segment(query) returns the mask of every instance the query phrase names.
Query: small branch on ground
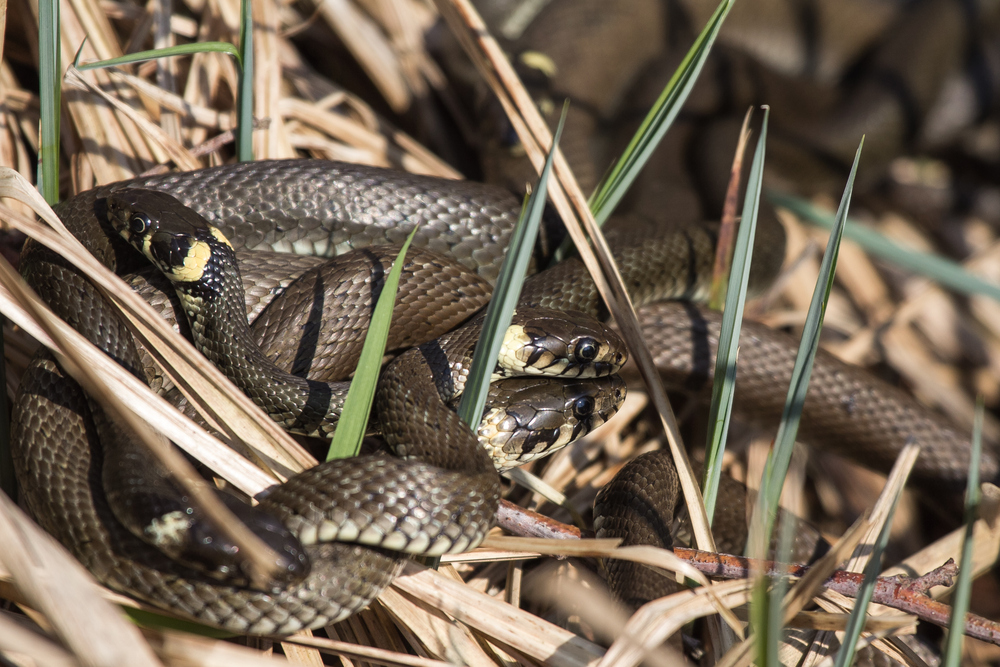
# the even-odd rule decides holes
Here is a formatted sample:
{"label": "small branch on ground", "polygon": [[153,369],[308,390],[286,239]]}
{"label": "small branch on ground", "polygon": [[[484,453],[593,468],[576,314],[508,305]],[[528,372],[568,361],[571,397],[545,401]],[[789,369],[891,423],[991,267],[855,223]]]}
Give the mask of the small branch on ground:
{"label": "small branch on ground", "polygon": [[[958,570],[952,558],[945,563],[917,578],[902,576],[881,577],[877,580],[872,602],[913,614],[919,618],[944,628],[949,628],[951,607],[928,596],[928,591],[935,586],[950,586]],[[674,547],[673,554],[708,576],[731,580],[749,578],[762,572],[769,577],[791,576],[802,577],[810,570],[808,566],[753,559],[680,547]],[[587,536],[580,529],[559,522],[504,500],[498,512],[498,525],[513,534],[526,537],[542,537],[558,539],[580,539]],[[970,613],[966,615],[965,634],[971,637],[1000,646],[1000,623]],[[855,599],[862,584],[863,574],[837,570],[823,583],[825,588]]]}

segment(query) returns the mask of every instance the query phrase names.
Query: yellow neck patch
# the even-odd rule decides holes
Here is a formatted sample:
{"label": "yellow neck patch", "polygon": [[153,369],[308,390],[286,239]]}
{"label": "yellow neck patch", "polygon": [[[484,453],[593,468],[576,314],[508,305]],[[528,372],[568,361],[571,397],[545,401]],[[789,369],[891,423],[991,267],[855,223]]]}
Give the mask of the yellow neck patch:
{"label": "yellow neck patch", "polygon": [[183,282],[197,282],[201,280],[208,262],[211,258],[212,250],[209,244],[203,241],[194,241],[190,247],[184,259],[183,265],[168,267],[168,271],[172,280]]}
{"label": "yellow neck patch", "polygon": [[151,251],[152,236],[143,239],[143,253],[173,282],[197,282],[201,280],[208,262],[211,258],[212,252],[211,246],[205,241],[192,241],[181,265],[169,265],[159,261]]}
{"label": "yellow neck patch", "polygon": [[[175,282],[197,282],[201,280],[213,251],[209,242],[192,239],[182,264],[178,265],[165,265],[156,259],[151,250],[152,236],[148,236],[143,239],[143,253],[160,268],[169,279]],[[232,245],[221,231],[214,227],[209,227],[209,231],[216,240],[232,249]]]}

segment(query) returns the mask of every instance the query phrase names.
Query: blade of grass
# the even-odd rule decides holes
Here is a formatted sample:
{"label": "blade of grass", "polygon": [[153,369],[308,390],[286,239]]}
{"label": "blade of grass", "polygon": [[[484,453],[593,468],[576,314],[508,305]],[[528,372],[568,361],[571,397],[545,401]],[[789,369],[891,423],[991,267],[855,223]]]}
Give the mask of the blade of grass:
{"label": "blade of grass", "polygon": [[241,25],[238,50],[234,45],[224,42],[204,42],[172,46],[168,48],[142,51],[110,59],[84,64],[78,63],[82,53],[82,45],[75,58],[74,66],[81,71],[138,63],[154,59],[206,52],[225,53],[235,58],[239,67],[236,139],[236,151],[238,159],[242,161],[249,161],[253,159],[252,135],[253,123],[253,72],[254,68],[251,6],[249,0],[241,0]]}
{"label": "blade of grass", "polygon": [[[252,76],[252,44],[249,49],[250,56],[247,61],[242,58],[239,51],[231,44],[223,42],[203,42],[133,53],[120,57],[79,65],[83,45],[77,53],[74,66],[78,70],[98,69],[147,61],[159,58],[193,54],[205,52],[225,53],[235,58],[240,70],[238,101],[238,126],[236,130],[237,156],[242,160],[252,159],[252,86],[244,88],[244,81],[247,76]],[[196,168],[198,164],[190,161],[195,159],[178,145],[173,151],[168,151],[172,160],[183,170]],[[98,95],[105,96],[112,106],[120,107],[121,103],[107,95],[104,91],[94,88],[90,82],[79,79],[81,84],[92,89]],[[132,118],[141,127],[145,124],[147,133],[151,131],[155,134],[158,130],[153,130],[145,120]],[[131,117],[132,113],[127,106],[119,109],[126,115]],[[243,89],[250,90],[250,95],[242,95]],[[247,74],[246,62],[249,62],[250,75]],[[164,142],[165,147],[170,147],[170,142]],[[244,118],[250,119],[244,124]]]}
{"label": "blade of grass", "polygon": [[138,63],[159,58],[188,55],[205,52],[225,53],[234,57],[242,67],[242,61],[239,50],[231,44],[226,42],[200,42],[173,46],[168,48],[142,51],[129,54],[114,58],[82,64],[78,62],[82,52],[82,48],[78,51],[74,65],[78,70],[83,71]]}
{"label": "blade of grass", "polygon": [[40,0],[38,4],[39,16],[39,51],[40,157],[36,179],[43,197],[51,206],[59,201],[59,146],[61,107],[61,53],[59,0]]}
{"label": "blade of grass", "polygon": [[409,234],[390,270],[376,304],[355,373],[346,397],[342,412],[325,460],[353,457],[358,454],[368,423],[385,349],[400,278],[409,246],[419,226]]}
{"label": "blade of grass", "polygon": [[608,218],[642,169],[680,111],[701,71],[723,23],[735,0],[723,0],[719,5],[642,123],[621,157],[591,197],[589,203],[596,222],[600,225]]}
{"label": "blade of grass", "polygon": [[974,548],[973,531],[981,499],[981,492],[979,484],[979,468],[982,446],[982,437],[984,414],[984,402],[981,394],[977,400],[972,439],[972,443],[964,512],[964,537],[957,581],[954,588],[950,626],[945,652],[944,667],[958,667],[961,663],[964,640],[964,620],[969,607],[972,579],[972,556]]}
{"label": "blade of grass", "polygon": [[827,303],[832,286],[841,237],[849,208],[857,168],[864,142],[863,138],[856,154],[853,166],[838,209],[835,225],[826,249],[806,320],[792,377],[774,447],[766,466],[757,505],[754,510],[754,524],[765,527],[758,536],[751,535],[751,542],[755,536],[760,541],[747,547],[750,554],[764,554],[769,543],[778,504],[778,497],[786,475],[806,393]]}
{"label": "blade of grass", "polygon": [[254,66],[253,23],[250,0],[241,0],[241,15],[239,45],[239,51],[241,55],[241,70],[239,75],[237,113],[237,123],[235,140],[237,159],[241,161],[252,161],[254,157],[252,140],[253,120],[253,88]]}
{"label": "blade of grass", "polygon": [[[857,168],[864,142],[862,137],[837,213],[836,224],[828,242],[806,320],[774,447],[768,459],[751,521],[747,550],[749,556],[764,559],[771,540],[782,488],[789,466],[819,339],[820,332],[833,280],[840,243],[849,208]],[[756,643],[758,665],[778,665],[777,638],[782,622],[781,599],[773,592],[769,592],[765,578],[758,577],[751,606],[751,616],[754,634],[765,639]]]}
{"label": "blade of grass", "polygon": [[735,278],[738,289],[728,289],[720,334],[709,419],[710,426],[703,485],[706,511],[710,522],[713,518],[721,472],[721,466],[732,409],[736,375],[736,364],[741,326],[744,309],[758,215],[766,145],[769,109],[765,107],[761,133],[754,153],[732,264],[729,283],[731,288]]}
{"label": "blade of grass", "polygon": [[553,160],[566,118],[568,105],[564,105],[562,115],[536,189],[531,193],[515,228],[490,302],[487,308],[482,332],[475,349],[468,379],[458,409],[459,417],[474,430],[482,418],[489,385],[506,331],[509,326],[525,277],[526,270],[532,254],[546,199]]}
{"label": "blade of grass", "polygon": [[124,614],[139,626],[167,630],[176,630],[198,636],[219,639],[227,639],[236,636],[232,633],[194,622],[159,613],[150,609],[124,606],[121,608]]}
{"label": "blade of grass", "polygon": [[[868,253],[935,281],[944,288],[966,295],[986,295],[1000,302],[1000,285],[971,274],[961,265],[934,254],[922,252],[900,246],[862,224],[848,219],[844,233],[845,237],[857,243]],[[767,195],[774,204],[787,209],[806,221],[828,229],[834,226],[834,217],[800,198],[770,189]]]}

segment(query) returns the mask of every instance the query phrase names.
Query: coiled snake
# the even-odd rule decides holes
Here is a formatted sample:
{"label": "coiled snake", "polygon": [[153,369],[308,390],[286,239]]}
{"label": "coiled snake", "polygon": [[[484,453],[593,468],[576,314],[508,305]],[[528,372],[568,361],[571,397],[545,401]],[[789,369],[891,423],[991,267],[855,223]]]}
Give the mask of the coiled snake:
{"label": "coiled snake", "polygon": [[[27,377],[16,419],[19,471],[29,504],[49,530],[60,537],[104,583],[207,622],[241,632],[280,634],[328,623],[361,608],[391,580],[398,560],[388,552],[341,544],[306,547],[313,565],[308,579],[275,592],[221,584],[211,576],[172,566],[162,554],[145,546],[116,521],[100,490],[100,451],[86,437],[63,439],[65,433],[93,435],[105,419],[97,409],[90,418],[85,399],[73,385],[62,383],[60,370],[49,359],[41,358]],[[384,219],[404,210],[424,224],[424,245],[440,236],[453,246],[470,236],[493,236],[495,256],[480,254],[468,262],[488,275],[499,256],[499,241],[508,231],[517,200],[498,191],[470,184],[455,191],[452,184],[365,168],[318,161],[259,163],[146,180],[144,186],[165,188],[183,199],[185,190],[214,199],[215,210],[199,209],[235,239],[240,238],[219,214],[233,220],[252,219],[268,207],[279,214],[253,227],[262,238],[296,215],[305,225],[287,225],[300,235],[304,226],[319,227],[308,241],[328,245],[334,226],[365,215]],[[370,495],[376,489],[397,488],[400,529],[411,542],[431,552],[465,548],[479,540],[493,517],[499,487],[491,459],[477,446],[471,451],[440,449],[431,460],[453,469],[442,482],[437,466],[405,464],[397,459],[382,457],[330,464],[307,472],[270,494],[265,502],[274,514],[285,516],[282,500],[296,495],[295,489],[316,489],[323,478],[339,481],[328,493],[348,496],[362,516],[341,531],[359,533],[357,539],[370,540],[366,527],[377,532],[393,511],[385,495]],[[133,369],[140,367],[128,337],[115,330],[117,324],[84,278],[40,246],[25,250],[23,275],[67,319]],[[99,256],[110,259],[121,272],[139,256],[106,229],[106,189],[73,199],[59,210],[69,227]],[[329,529],[328,517],[321,512],[295,523],[299,536],[309,543]],[[565,340],[592,362],[602,363],[606,355],[594,346],[595,331]],[[62,447],[74,469],[54,471],[47,463]],[[366,247],[374,234],[368,229],[354,230],[347,240]],[[412,513],[432,529],[409,534]],[[465,429],[447,409],[439,418],[452,421],[452,429]],[[380,543],[404,550],[397,534]],[[83,309],[79,299],[61,296],[67,288],[84,296]],[[444,186],[442,196],[427,200],[429,189]],[[404,441],[410,449],[427,442],[426,437]],[[390,240],[400,229],[389,226],[382,239]],[[310,201],[311,209],[295,209],[295,201]],[[609,387],[617,406],[622,389]],[[393,411],[381,410],[384,426]],[[394,432],[416,435],[404,425]],[[72,499],[67,507],[57,508],[67,496]],[[432,499],[418,500],[422,488]],[[345,203],[352,209],[341,216]]]}
{"label": "coiled snake", "polygon": [[[100,492],[99,456],[86,439],[67,443],[65,433],[95,433],[82,393],[63,384],[61,372],[50,359],[42,358],[24,381],[13,431],[20,446],[18,472],[32,510],[47,529],[59,537],[100,580],[117,589],[170,606],[207,623],[245,632],[279,634],[327,623],[363,606],[391,580],[398,561],[385,551],[332,542],[306,548],[314,565],[308,579],[275,593],[222,585],[210,577],[179,569],[115,521]],[[252,224],[253,233],[241,235],[263,242],[284,226],[300,237],[283,243],[329,247],[353,241],[364,246],[375,238],[403,234],[413,220],[424,220],[416,241],[424,245],[449,244],[460,249],[474,235],[487,252],[468,252],[464,261],[487,274],[494,270],[509,221],[519,208],[515,198],[493,188],[320,161],[249,163],[137,180],[128,185],[168,191],[235,239],[234,229]],[[845,428],[862,450],[872,451],[875,443],[889,451],[915,433],[931,450],[921,474],[926,480],[958,479],[967,451],[955,450],[955,433],[899,394],[830,359],[823,359],[807,405],[820,419],[818,428],[832,441],[840,441]],[[98,342],[128,340],[111,319],[95,328],[89,318],[103,306],[84,278],[42,248],[34,246],[25,251],[22,274],[59,312]],[[627,283],[641,284],[660,273],[676,278],[664,294],[681,295],[697,292],[712,245],[711,235],[699,228],[665,236],[659,249],[645,232],[638,250],[621,257]],[[108,187],[70,199],[59,211],[66,224],[96,255],[120,269],[134,262],[138,253],[101,228]],[[657,348],[664,368],[705,364],[707,346],[694,355],[689,346],[705,344],[696,321],[709,316],[689,305],[685,313],[695,324],[665,320],[686,310],[659,304],[642,314],[652,336],[661,337]],[[596,310],[598,301],[592,286],[581,280],[571,260],[527,282],[522,303],[546,307],[568,302],[582,310]],[[782,349],[763,344],[754,349],[763,355],[756,368],[771,381],[790,365]],[[359,485],[402,473],[392,459],[372,459],[365,474],[351,473]],[[402,218],[399,225],[376,231],[357,225],[363,219]],[[856,429],[861,414],[884,427],[870,439]],[[304,483],[341,475],[337,465],[303,476]],[[766,403],[782,390],[762,387],[748,398]],[[353,240],[334,225],[345,220],[356,229]],[[984,462],[984,476],[996,475],[996,461],[990,458]],[[876,398],[870,411],[860,392]],[[54,458],[59,447],[66,453],[64,463]],[[888,419],[880,407],[894,411]]]}

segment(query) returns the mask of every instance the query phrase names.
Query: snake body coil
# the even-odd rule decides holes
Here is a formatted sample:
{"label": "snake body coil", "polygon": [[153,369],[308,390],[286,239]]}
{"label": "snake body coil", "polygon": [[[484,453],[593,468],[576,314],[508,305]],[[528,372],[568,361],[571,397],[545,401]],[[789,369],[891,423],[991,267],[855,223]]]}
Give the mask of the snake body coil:
{"label": "snake body coil", "polygon": [[[117,523],[100,490],[100,453],[87,439],[65,440],[65,433],[85,433],[97,440],[100,419],[89,418],[87,399],[49,358],[35,361],[22,386],[14,427],[19,474],[32,511],[99,579],[112,587],[172,607],[205,622],[241,632],[279,634],[330,622],[363,607],[394,576],[398,560],[387,552],[357,545],[319,544],[304,547],[314,565],[307,579],[273,593],[223,585],[205,574],[176,566]],[[485,248],[501,248],[518,202],[484,186],[411,177],[381,170],[313,161],[244,164],[139,180],[116,186],[164,189],[224,229],[242,227],[261,243],[269,237],[279,248],[295,245],[276,236],[297,219],[317,234],[287,229],[300,243],[330,248],[350,240],[316,209],[336,215],[353,205],[347,226],[359,219],[401,218],[403,231],[357,232],[359,246],[405,233],[408,222],[401,212],[426,221],[440,233],[423,232],[416,240],[429,245],[451,243],[463,260],[489,275],[496,269],[492,251],[470,251],[468,238],[485,239]],[[24,277],[65,317],[129,368],[141,367],[128,337],[83,276],[40,247],[32,245],[23,256]],[[58,211],[68,226],[108,265],[120,270],[133,264],[137,254],[102,226],[107,188],[71,199]],[[531,280],[526,287],[526,303],[591,309],[596,302],[591,289],[568,263]],[[663,262],[676,277],[674,293],[691,293],[700,290],[700,264],[713,239],[702,230],[690,230],[664,246],[682,262]],[[378,457],[302,473],[303,490],[325,475],[347,475],[348,486],[363,489],[411,472],[406,462]],[[672,355],[704,369],[712,344],[697,327],[680,330],[680,337],[694,348],[666,347],[662,363],[667,366]],[[624,255],[627,284],[644,285],[643,279],[660,271],[661,264],[636,250],[634,256]],[[830,416],[827,434],[835,440],[851,401],[819,405],[820,414]],[[380,196],[360,195],[327,174],[347,174],[350,183],[386,181],[394,186],[373,186]],[[422,406],[400,382],[391,382],[385,402]],[[459,230],[459,213],[469,211],[472,224],[491,218],[497,225],[471,232]],[[400,183],[416,180],[425,189],[409,203],[399,197]],[[485,462],[459,475],[474,485],[487,474]],[[369,208],[330,197],[347,189],[368,203]],[[751,402],[765,399],[784,390],[777,386],[753,392]],[[285,519],[280,494],[272,494],[270,510]],[[760,368],[770,374],[772,349],[765,346]],[[405,419],[395,432],[406,433],[412,411],[396,410]],[[896,420],[894,430],[901,438],[914,424]],[[996,461],[990,456],[983,462],[986,475],[996,474]],[[846,386],[853,395],[865,388],[859,378]],[[300,532],[324,530],[322,517]],[[872,447],[862,434],[856,434],[861,452]],[[931,459],[927,477],[933,476],[941,459]],[[303,203],[302,196],[317,196],[321,206]],[[910,403],[890,390],[885,400]],[[652,248],[648,234],[643,236],[640,245]],[[318,195],[318,182],[330,188]],[[419,485],[420,473],[407,478]],[[936,421],[921,411],[924,423]],[[337,472],[336,466],[361,466]],[[889,419],[906,411],[895,408]],[[960,436],[954,447],[967,446]],[[480,506],[486,515],[489,499]],[[832,377],[844,377],[835,367]]]}
{"label": "snake body coil", "polygon": [[[393,549],[434,553],[462,550],[477,542],[492,522],[500,490],[492,460],[428,385],[452,430],[441,431],[441,420],[430,422],[433,440],[441,439],[443,447],[428,448],[427,423],[420,422],[398,440],[406,456],[420,456],[425,462],[410,462],[379,456],[329,463],[303,473],[269,494],[260,507],[281,520],[301,538],[313,567],[306,578],[265,592],[218,582],[219,572],[201,572],[170,562],[162,553],[145,545],[117,522],[100,486],[101,452],[92,442],[115,439],[115,425],[73,385],[49,359],[39,360],[28,374],[14,432],[20,444],[19,471],[34,511],[53,517],[44,521],[104,583],[209,623],[239,632],[281,634],[333,622],[366,605],[394,576],[399,558],[382,550],[339,544],[317,544],[330,539],[350,539]],[[137,353],[85,279],[37,245],[25,251],[24,275],[45,294],[71,285],[90,298],[97,321],[83,322],[86,332],[129,368],[140,369]],[[65,220],[87,245],[119,270],[134,263],[100,222],[107,200],[87,192],[61,208]],[[502,196],[488,188],[471,186],[469,197],[452,195],[447,207],[428,205],[433,214],[410,204],[408,209],[418,220],[438,215],[444,219],[466,206],[472,212],[465,217],[482,221],[483,206]],[[81,466],[76,472],[61,471],[47,483],[39,483],[50,468],[37,464],[50,459],[61,447]],[[428,394],[425,389],[398,400],[391,396],[381,413],[387,428],[398,407]],[[32,428],[31,420],[38,418],[67,427],[57,434]],[[299,173],[300,163],[271,164],[267,175]],[[175,251],[181,261],[163,265],[185,271],[186,250],[166,244],[164,257]],[[474,234],[452,220],[454,245]],[[309,165],[320,175],[342,168],[335,164],[315,162]],[[492,256],[479,254],[473,265],[488,275]],[[259,224],[283,246],[274,219]],[[52,303],[64,316],[75,317],[71,301]],[[235,175],[226,170],[208,170],[200,176],[230,179]],[[608,385],[615,408],[623,395],[620,383]],[[244,182],[259,194],[259,166]],[[392,217],[392,206],[404,204],[393,198],[388,211],[370,211],[372,217]],[[492,239],[504,238],[505,226],[499,223],[488,232]],[[370,170],[372,176],[404,179],[408,177]],[[66,491],[79,501],[61,509]],[[90,434],[91,438],[60,438],[65,433]],[[171,179],[141,181],[142,185],[154,187]],[[366,247],[371,238],[367,229],[357,243]],[[329,508],[333,496],[342,499],[333,514]],[[294,194],[295,176],[282,189]],[[472,447],[453,444],[468,436]],[[421,517],[417,528],[410,517]]]}

